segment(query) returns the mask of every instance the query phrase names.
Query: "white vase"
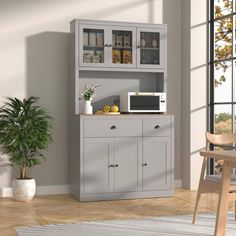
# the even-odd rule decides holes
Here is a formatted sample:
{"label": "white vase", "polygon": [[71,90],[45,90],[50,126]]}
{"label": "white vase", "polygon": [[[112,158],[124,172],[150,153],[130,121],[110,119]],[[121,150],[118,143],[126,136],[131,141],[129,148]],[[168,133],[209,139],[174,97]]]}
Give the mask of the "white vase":
{"label": "white vase", "polygon": [[35,179],[17,179],[13,180],[13,196],[16,200],[21,201],[30,201],[34,197],[36,189],[36,184]]}
{"label": "white vase", "polygon": [[91,100],[85,100],[84,103],[84,114],[93,114],[93,108],[91,104]]}

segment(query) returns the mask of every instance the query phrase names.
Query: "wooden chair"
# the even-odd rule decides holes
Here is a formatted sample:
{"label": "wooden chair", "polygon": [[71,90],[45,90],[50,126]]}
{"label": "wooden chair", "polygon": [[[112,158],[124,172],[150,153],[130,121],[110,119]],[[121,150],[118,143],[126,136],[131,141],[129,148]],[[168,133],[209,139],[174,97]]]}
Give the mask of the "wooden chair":
{"label": "wooden chair", "polygon": [[[220,188],[221,180],[221,175],[206,175],[207,159],[207,157],[204,157],[201,171],[199,184],[196,201],[195,205],[195,209],[192,223],[194,224],[195,223],[198,210],[198,207],[201,196],[201,194],[206,193],[208,193],[219,192]],[[208,132],[206,132],[206,150],[210,150],[210,144],[222,146],[229,147],[229,145],[236,143],[236,135],[234,134],[212,134]],[[231,193],[235,195],[236,191],[236,174],[232,174],[231,176],[230,195]],[[235,221],[236,219],[236,209],[235,211]],[[235,210],[236,208],[236,200],[235,202]]]}

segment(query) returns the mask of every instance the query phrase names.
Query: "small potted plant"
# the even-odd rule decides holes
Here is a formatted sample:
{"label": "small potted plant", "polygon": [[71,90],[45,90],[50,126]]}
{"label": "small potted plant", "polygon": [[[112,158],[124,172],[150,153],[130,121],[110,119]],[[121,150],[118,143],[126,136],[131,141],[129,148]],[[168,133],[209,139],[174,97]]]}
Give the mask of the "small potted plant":
{"label": "small potted plant", "polygon": [[47,111],[38,105],[39,98],[32,96],[27,99],[20,100],[16,98],[7,97],[5,103],[0,109],[0,147],[1,151],[9,156],[10,165],[15,166],[19,171],[19,178],[13,180],[13,194],[14,198],[20,201],[30,201],[35,195],[36,184],[34,179],[30,177],[29,170],[34,166],[41,163],[41,159],[46,157],[40,152],[45,149],[52,140],[52,136],[51,132],[52,126],[52,120]]}
{"label": "small potted plant", "polygon": [[94,97],[97,87],[101,86],[100,85],[96,85],[92,84],[91,86],[86,85],[84,91],[81,91],[80,94],[81,98],[84,100],[84,114],[93,114],[93,108],[91,104],[92,98]]}

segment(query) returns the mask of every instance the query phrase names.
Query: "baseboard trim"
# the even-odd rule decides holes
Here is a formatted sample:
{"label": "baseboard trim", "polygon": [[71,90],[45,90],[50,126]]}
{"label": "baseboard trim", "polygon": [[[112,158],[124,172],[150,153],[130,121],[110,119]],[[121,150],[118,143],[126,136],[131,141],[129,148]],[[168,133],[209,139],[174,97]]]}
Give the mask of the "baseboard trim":
{"label": "baseboard trim", "polygon": [[174,182],[175,188],[177,188],[175,189],[182,188],[182,179],[176,179]]}
{"label": "baseboard trim", "polygon": [[0,197],[12,197],[13,196],[13,192],[11,187],[3,187],[1,188],[0,189]]}
{"label": "baseboard trim", "polygon": [[70,185],[56,185],[54,186],[38,186],[36,189],[36,195],[46,195],[51,194],[49,195],[54,194],[69,194],[70,192]]}
{"label": "baseboard trim", "polygon": [[[36,195],[45,195],[62,194],[69,194],[70,192],[70,185],[56,185],[54,186],[38,186],[36,189]],[[0,188],[0,197],[11,197],[13,196],[13,192],[11,187],[2,187],[4,188]]]}
{"label": "baseboard trim", "polygon": [[[36,195],[45,195],[62,194],[70,194],[70,185],[57,185],[53,186],[38,186],[36,189]],[[0,189],[0,197],[11,197],[13,196],[13,192],[11,187],[3,187],[1,188]],[[180,179],[178,179],[174,181],[175,188],[182,188],[182,180]]]}

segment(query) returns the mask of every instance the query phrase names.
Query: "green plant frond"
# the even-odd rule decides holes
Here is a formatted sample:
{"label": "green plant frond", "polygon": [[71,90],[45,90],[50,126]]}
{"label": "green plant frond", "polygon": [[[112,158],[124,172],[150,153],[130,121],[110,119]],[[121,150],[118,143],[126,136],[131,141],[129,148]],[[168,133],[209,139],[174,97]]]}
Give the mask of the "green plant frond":
{"label": "green plant frond", "polygon": [[15,111],[11,109],[9,109],[2,107],[4,108],[0,109],[0,117],[3,118],[7,119],[9,116],[9,115],[14,117],[15,113]]}
{"label": "green plant frond", "polygon": [[42,157],[45,162],[46,158],[43,154],[39,153],[39,155],[38,153],[39,157]]}
{"label": "green plant frond", "polygon": [[21,155],[15,155],[13,154],[9,159],[10,162],[14,165],[18,166],[22,166],[23,165],[25,161],[25,157]]}
{"label": "green plant frond", "polygon": [[17,98],[7,97],[7,101],[5,103],[6,106],[11,108],[16,111],[22,110],[20,109],[23,107],[22,104],[21,100],[20,100]]}
{"label": "green plant frond", "polygon": [[32,159],[27,159],[26,163],[25,163],[27,167],[32,167],[38,164],[41,164],[41,161],[39,159],[35,158],[30,158]]}
{"label": "green plant frond", "polygon": [[38,102],[39,98],[37,97],[32,96],[27,99],[23,99],[23,106],[24,112],[28,113],[29,112],[30,112],[36,108],[34,107],[39,107],[39,106],[35,104]]}
{"label": "green plant frond", "polygon": [[29,105],[36,104],[40,99],[40,98],[35,96],[31,96],[27,99],[22,100],[27,104],[31,104]]}
{"label": "green plant frond", "polygon": [[52,140],[52,129],[53,125],[52,122],[53,120],[46,110],[37,104],[39,98],[32,96],[22,101],[16,98],[7,97],[3,107],[0,108],[0,147],[2,151],[10,156],[10,162],[14,165],[20,168],[24,166],[31,167],[37,164],[41,164],[40,158],[46,159],[45,158],[40,151],[45,149]]}

